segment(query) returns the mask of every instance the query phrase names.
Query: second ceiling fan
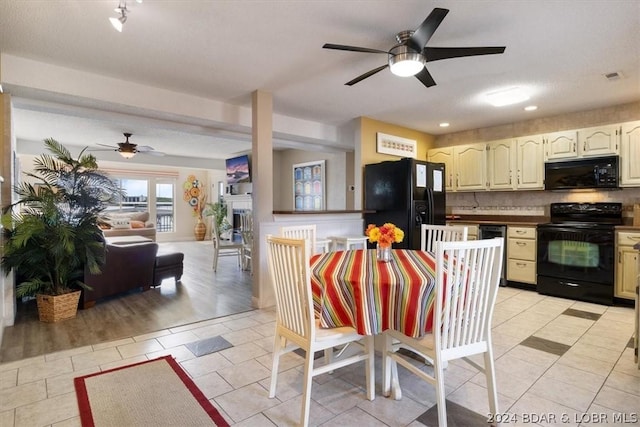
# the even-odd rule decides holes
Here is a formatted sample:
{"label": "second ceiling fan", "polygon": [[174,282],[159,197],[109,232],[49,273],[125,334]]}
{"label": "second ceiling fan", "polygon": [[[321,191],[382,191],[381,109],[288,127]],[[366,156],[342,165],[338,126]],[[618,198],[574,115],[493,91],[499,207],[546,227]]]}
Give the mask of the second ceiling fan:
{"label": "second ceiling fan", "polygon": [[[164,156],[166,153],[155,151],[153,147],[147,146],[138,146],[137,144],[129,142],[129,138],[133,135],[130,133],[123,133],[126,140],[123,142],[117,143],[117,147],[112,146],[103,144],[96,144],[104,147],[109,147],[111,150],[119,152],[122,157],[127,158],[131,158],[139,153],[148,154],[158,156]],[[105,150],[95,150],[95,149],[91,151],[107,151]]]}
{"label": "second ceiling fan", "polygon": [[388,63],[365,73],[344,84],[351,86],[389,67],[394,74],[401,76],[414,76],[427,87],[436,85],[435,81],[425,66],[427,62],[459,57],[498,54],[502,54],[505,50],[506,46],[484,47],[427,47],[426,45],[449,11],[448,9],[435,8],[415,31],[401,31],[396,36],[398,44],[392,47],[389,51],[353,46],[333,44],[325,44],[322,48],[329,49],[369,53],[380,53],[388,55]]}

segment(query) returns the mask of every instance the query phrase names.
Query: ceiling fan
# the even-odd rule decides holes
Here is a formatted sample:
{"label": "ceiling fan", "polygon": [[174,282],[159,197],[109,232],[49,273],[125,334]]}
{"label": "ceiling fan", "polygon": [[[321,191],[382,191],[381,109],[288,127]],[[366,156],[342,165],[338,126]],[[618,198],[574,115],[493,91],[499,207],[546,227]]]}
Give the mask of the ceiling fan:
{"label": "ceiling fan", "polygon": [[329,49],[369,53],[382,53],[388,55],[388,63],[365,73],[344,84],[351,86],[389,67],[392,73],[402,77],[414,76],[427,87],[436,85],[435,81],[427,69],[425,63],[445,59],[469,56],[501,54],[505,51],[505,46],[497,47],[427,47],[426,45],[450,10],[435,7],[429,15],[415,31],[406,30],[399,32],[396,36],[397,44],[388,51],[376,49],[344,45],[330,44],[324,44],[322,48]]}
{"label": "ceiling fan", "polygon": [[111,151],[111,150],[119,152],[121,156],[128,159],[133,157],[139,153],[144,154],[148,154],[158,156],[164,156],[166,153],[155,151],[153,147],[147,146],[139,146],[136,144],[129,142],[129,138],[133,135],[130,133],[123,133],[126,139],[124,142],[117,143],[118,147],[114,147],[109,145],[101,144],[97,144],[97,145],[110,148],[110,150],[91,150],[94,151]]}

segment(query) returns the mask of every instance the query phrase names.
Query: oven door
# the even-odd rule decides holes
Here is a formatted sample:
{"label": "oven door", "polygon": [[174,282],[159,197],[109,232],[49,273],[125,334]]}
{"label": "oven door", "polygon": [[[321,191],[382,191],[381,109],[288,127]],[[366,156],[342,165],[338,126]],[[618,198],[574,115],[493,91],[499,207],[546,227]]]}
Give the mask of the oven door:
{"label": "oven door", "polygon": [[595,226],[566,226],[555,224],[551,225],[542,225],[538,227],[537,269],[539,274],[578,282],[582,281],[598,283],[604,285],[613,285],[614,279],[614,232],[612,227],[607,228]]}
{"label": "oven door", "polygon": [[609,305],[613,304],[614,272],[614,232],[612,227],[606,228],[594,225],[582,227],[554,225],[538,225],[537,276],[537,292],[544,294]]}

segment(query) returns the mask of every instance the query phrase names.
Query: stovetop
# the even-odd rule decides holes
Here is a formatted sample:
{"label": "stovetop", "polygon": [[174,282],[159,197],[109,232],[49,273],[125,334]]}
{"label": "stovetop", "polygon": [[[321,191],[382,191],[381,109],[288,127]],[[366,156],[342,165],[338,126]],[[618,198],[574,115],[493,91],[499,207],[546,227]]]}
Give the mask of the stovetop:
{"label": "stovetop", "polygon": [[551,224],[569,225],[583,228],[599,226],[607,228],[622,224],[622,203],[552,203],[550,206],[550,216]]}

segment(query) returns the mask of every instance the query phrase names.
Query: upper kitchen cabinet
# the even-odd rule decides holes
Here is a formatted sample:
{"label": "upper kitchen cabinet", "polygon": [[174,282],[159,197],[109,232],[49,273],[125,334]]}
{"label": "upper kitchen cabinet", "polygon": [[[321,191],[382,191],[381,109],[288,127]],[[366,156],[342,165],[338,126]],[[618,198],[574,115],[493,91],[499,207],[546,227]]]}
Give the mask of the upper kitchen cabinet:
{"label": "upper kitchen cabinet", "polygon": [[455,186],[455,191],[466,191],[487,190],[487,163],[486,144],[481,143],[479,144],[474,144],[454,146],[454,167],[456,175]]}
{"label": "upper kitchen cabinet", "polygon": [[621,186],[626,187],[640,186],[640,121],[623,123],[621,129],[620,163],[621,167]]}
{"label": "upper kitchen cabinet", "polygon": [[586,157],[595,157],[615,155],[619,155],[620,129],[620,125],[616,124],[569,131],[557,132],[546,135],[545,140],[545,161],[562,160],[568,160]]}
{"label": "upper kitchen cabinet", "polygon": [[516,188],[516,181],[514,176],[517,172],[516,145],[516,141],[511,139],[506,139],[487,143],[488,167],[487,173],[490,190],[511,190]]}
{"label": "upper kitchen cabinet", "polygon": [[489,190],[497,190],[540,189],[544,189],[544,155],[544,139],[542,135],[535,135],[510,139],[494,141],[487,144]]}
{"label": "upper kitchen cabinet", "polygon": [[544,189],[544,139],[542,135],[535,135],[534,136],[520,137],[517,139],[516,146],[517,172],[516,181],[516,189]]}
{"label": "upper kitchen cabinet", "polygon": [[579,153],[581,157],[596,157],[612,155],[619,155],[620,128],[620,124],[612,125],[602,126],[578,130],[578,135]]}
{"label": "upper kitchen cabinet", "polygon": [[545,160],[555,160],[576,158],[578,155],[578,148],[577,131],[563,131],[561,132],[554,132],[545,136]]}
{"label": "upper kitchen cabinet", "polygon": [[445,163],[445,183],[446,191],[455,191],[454,182],[454,160],[453,147],[446,147],[444,148],[440,148],[432,149],[428,150],[428,154],[427,159],[429,162],[440,163]]}

